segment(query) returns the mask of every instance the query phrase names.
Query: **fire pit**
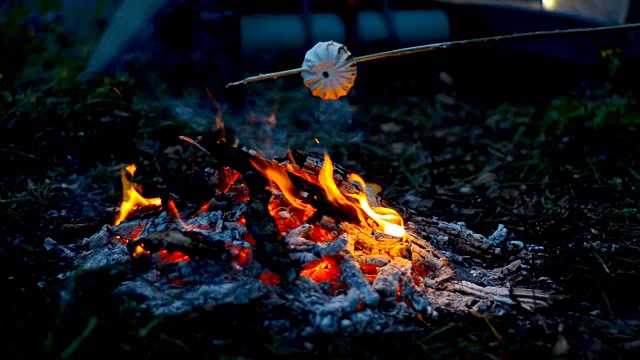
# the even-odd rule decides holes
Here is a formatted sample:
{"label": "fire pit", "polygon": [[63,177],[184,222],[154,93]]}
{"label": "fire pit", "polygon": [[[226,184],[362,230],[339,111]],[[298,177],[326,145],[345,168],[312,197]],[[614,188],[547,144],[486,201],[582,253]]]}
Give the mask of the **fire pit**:
{"label": "fire pit", "polygon": [[[409,209],[402,209],[379,197],[379,187],[333,163],[327,153],[323,157],[303,151],[289,151],[284,157],[267,160],[256,152],[219,140],[209,146],[184,138],[214,156],[219,165],[206,171],[211,193],[203,198],[201,203],[178,207],[176,197],[149,199],[142,197],[139,187],[130,180],[136,168],[132,165],[122,170],[123,202],[114,225],[105,225],[97,234],[70,245],[60,245],[50,239],[48,246],[73,262],[75,270],[62,274],[60,278],[117,264],[126,264],[128,273],[112,295],[135,299],[141,309],[159,316],[178,315],[195,311],[207,311],[225,305],[259,304],[254,311],[281,314],[266,317],[264,325],[275,333],[295,338],[324,333],[399,333],[416,329],[412,319],[437,317],[444,313],[476,312],[483,314],[500,314],[511,308],[531,309],[549,306],[549,294],[540,290],[511,287],[511,283],[527,277],[528,268],[536,266],[538,248],[514,239],[502,224],[488,237],[473,232],[461,223],[450,223],[422,217]],[[546,289],[554,289],[553,284],[546,284]]]}

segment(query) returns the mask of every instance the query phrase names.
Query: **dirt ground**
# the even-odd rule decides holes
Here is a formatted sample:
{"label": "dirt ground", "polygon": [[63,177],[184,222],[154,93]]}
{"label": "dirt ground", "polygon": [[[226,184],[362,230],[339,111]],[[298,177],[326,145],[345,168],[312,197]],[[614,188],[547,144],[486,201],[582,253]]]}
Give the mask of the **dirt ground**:
{"label": "dirt ground", "polygon": [[[635,61],[604,48],[593,78],[557,70],[541,79],[521,56],[510,74],[499,66],[483,69],[498,56],[488,52],[451,52],[444,60],[474,55],[480,58],[472,70],[423,65],[428,57],[359,68],[358,83],[348,98],[326,104],[312,97],[297,78],[250,85],[244,91],[241,111],[211,101],[204,89],[189,90],[178,96],[163,93],[162,85],[126,75],[107,76],[84,83],[75,80],[83,61],[71,44],[61,49],[59,39],[44,35],[25,41],[19,25],[5,41],[24,41],[2,60],[0,83],[0,168],[4,176],[0,189],[0,227],[6,238],[0,248],[3,287],[10,304],[2,308],[2,346],[10,358],[37,355],[54,358],[87,357],[96,353],[132,357],[215,357],[308,356],[344,358],[381,358],[386,350],[405,358],[520,358],[534,355],[574,358],[629,358],[640,353],[640,297],[635,287],[640,279],[640,193],[639,92],[624,81],[634,74]],[[230,135],[268,155],[282,155],[288,147],[330,153],[334,161],[381,185],[387,198],[426,217],[464,223],[474,231],[487,235],[502,223],[516,239],[544,247],[547,255],[520,285],[543,287],[548,279],[561,287],[561,296],[550,308],[533,313],[520,309],[499,318],[464,313],[441,320],[415,319],[425,330],[410,337],[387,335],[379,339],[333,336],[309,339],[307,343],[292,343],[263,330],[246,305],[176,318],[155,318],[136,309],[135,305],[108,296],[120,273],[115,267],[66,282],[54,280],[68,265],[47,252],[45,238],[68,244],[93,234],[105,224],[112,224],[120,201],[119,171],[126,163],[138,164],[136,179],[149,197],[171,192],[198,198],[192,183],[212,160],[176,137],[180,135],[198,136],[212,131],[218,106]]]}

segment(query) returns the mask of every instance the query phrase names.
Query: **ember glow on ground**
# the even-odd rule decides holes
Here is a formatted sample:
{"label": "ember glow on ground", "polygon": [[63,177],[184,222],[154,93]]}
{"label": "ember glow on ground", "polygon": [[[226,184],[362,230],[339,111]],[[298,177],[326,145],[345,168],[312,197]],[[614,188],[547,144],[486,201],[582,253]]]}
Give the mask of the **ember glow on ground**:
{"label": "ember glow on ground", "polygon": [[[329,201],[339,209],[344,208],[357,214],[361,226],[400,238],[405,236],[403,220],[395,210],[378,206],[373,208],[368,199],[375,199],[381,188],[374,184],[366,184],[358,174],[350,174],[349,179],[359,184],[362,192],[353,194],[343,194],[336,184],[333,175],[333,164],[329,156],[325,153],[323,166],[315,180],[324,190]],[[275,197],[270,202],[270,213],[276,220],[279,230],[284,234],[299,227],[315,213],[316,209],[304,201],[301,194],[290,180],[288,170],[293,168],[282,166],[275,162],[263,161],[251,161],[252,165],[268,179],[272,188],[284,195],[287,203],[283,203]],[[129,217],[135,209],[156,208],[161,205],[161,198],[146,199],[137,191],[140,187],[128,179],[126,173],[133,178],[137,165],[132,164],[125,167],[121,174],[123,197],[119,214],[114,224],[117,225]],[[331,257],[325,255],[322,259],[305,265],[300,275],[306,276],[318,282],[326,281],[332,283],[332,289],[337,288],[340,272],[336,263]],[[160,253],[163,263],[171,262],[188,261],[189,257],[181,252],[162,249]],[[191,231],[194,227],[186,226],[173,200],[169,198],[167,213],[186,231]],[[315,241],[322,242],[334,240],[335,235],[320,226],[315,226],[312,233]],[[242,267],[247,265],[252,256],[248,247],[235,250],[236,256],[235,263]],[[239,177],[239,173],[227,168],[225,185],[221,186],[221,191],[227,192]],[[135,247],[132,256],[136,258],[143,254],[150,254],[141,243]],[[277,284],[278,280],[277,274],[260,276],[266,284]],[[367,274],[373,280],[377,271],[377,266],[369,264]],[[209,204],[204,203],[199,211],[207,212]],[[255,247],[255,243],[251,237],[248,242]],[[135,241],[138,236],[124,241]]]}

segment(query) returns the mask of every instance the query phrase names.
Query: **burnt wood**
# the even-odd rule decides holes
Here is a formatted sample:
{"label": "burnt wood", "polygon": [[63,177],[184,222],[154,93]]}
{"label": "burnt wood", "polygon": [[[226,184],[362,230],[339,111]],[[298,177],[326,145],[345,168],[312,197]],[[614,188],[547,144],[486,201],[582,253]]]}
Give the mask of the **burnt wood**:
{"label": "burnt wood", "polygon": [[[359,220],[355,209],[343,208],[337,208],[328,201],[324,191],[318,183],[317,178],[324,161],[320,156],[304,151],[297,150],[291,153],[293,157],[278,158],[274,159],[287,173],[290,179],[297,189],[308,194],[305,199],[311,205],[318,210],[316,214],[321,217],[324,213],[340,219],[358,222]],[[273,163],[252,151],[240,146],[234,146],[224,141],[216,142],[205,147],[220,166],[227,166],[239,172],[244,176],[250,173],[260,175],[261,180],[257,179],[253,180],[255,189],[268,186],[268,179],[264,179],[251,163],[251,161],[266,166]],[[349,172],[335,163],[333,177],[339,189],[343,192],[352,194],[361,192],[362,188],[358,183],[348,179]]]}
{"label": "burnt wood", "polygon": [[251,234],[256,243],[254,254],[256,260],[280,276],[281,280],[285,282],[290,282],[297,278],[300,268],[299,262],[290,259],[284,240],[284,238],[278,229],[274,218],[270,213],[268,208],[272,193],[268,190],[264,189],[263,179],[252,173],[248,173],[245,177],[245,182],[249,188],[250,198],[245,215],[247,229]]}

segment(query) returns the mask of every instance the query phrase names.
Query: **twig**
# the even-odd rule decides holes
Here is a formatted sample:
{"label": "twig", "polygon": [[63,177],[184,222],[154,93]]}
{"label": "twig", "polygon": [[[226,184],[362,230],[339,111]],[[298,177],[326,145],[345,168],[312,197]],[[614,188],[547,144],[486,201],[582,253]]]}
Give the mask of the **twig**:
{"label": "twig", "polygon": [[301,68],[296,68],[298,69],[293,69],[285,71],[277,72],[266,74],[261,74],[256,76],[250,77],[240,81],[227,84],[226,87],[237,85],[250,83],[268,79],[277,79],[275,78],[296,74],[300,73],[304,70]]}
{"label": "twig", "polygon": [[[526,40],[551,37],[557,37],[581,35],[585,34],[623,31],[640,30],[640,23],[611,26],[562,30],[542,31],[473,39],[417,46],[360,56],[355,58],[356,63],[384,58],[424,52],[438,50],[452,49],[466,46],[479,45],[484,45],[506,41],[519,40]],[[268,79],[274,79],[285,76],[297,74],[303,72],[303,67],[289,70],[253,76],[240,81],[227,84],[226,87],[260,81]]]}
{"label": "twig", "polygon": [[183,140],[191,144],[200,150],[211,156],[212,156],[210,152],[209,151],[194,140],[186,136],[179,136],[179,139]]}

